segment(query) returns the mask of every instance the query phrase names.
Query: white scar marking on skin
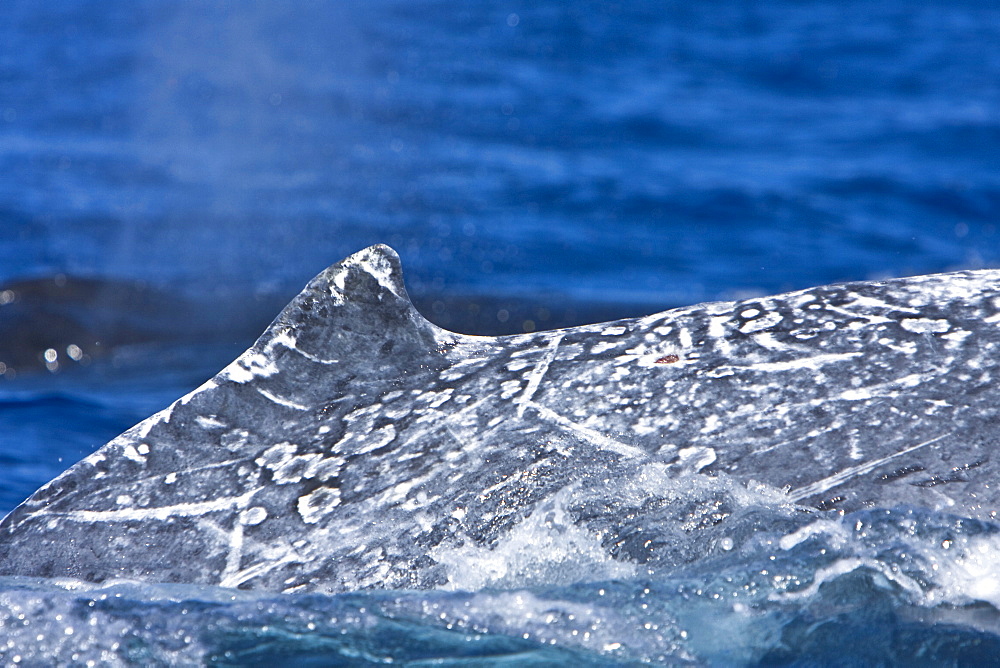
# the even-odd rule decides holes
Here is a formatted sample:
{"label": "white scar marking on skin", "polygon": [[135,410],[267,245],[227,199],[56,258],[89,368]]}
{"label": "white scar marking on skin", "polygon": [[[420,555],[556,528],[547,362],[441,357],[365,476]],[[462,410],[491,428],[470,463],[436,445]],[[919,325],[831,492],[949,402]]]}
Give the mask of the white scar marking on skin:
{"label": "white scar marking on skin", "polygon": [[846,361],[861,356],[860,352],[851,353],[819,355],[780,362],[759,363],[745,366],[738,366],[732,365],[719,367],[716,372],[746,370],[768,372],[776,372],[792,370],[803,368],[815,368],[832,363]]}
{"label": "white scar marking on skin", "polygon": [[275,363],[264,354],[256,352],[252,349],[246,352],[225,368],[219,375],[241,384],[249,382],[257,378],[267,377],[277,374],[279,370]]}
{"label": "white scar marking on skin", "polygon": [[914,318],[900,320],[900,326],[908,331],[919,334],[930,333],[947,333],[951,327],[950,322],[946,319]]}
{"label": "white scar marking on skin", "polygon": [[647,454],[642,449],[622,443],[596,431],[578,424],[570,420],[550,409],[534,402],[529,402],[530,407],[537,411],[541,418],[567,430],[602,449],[609,450],[630,458],[643,457]]}
{"label": "white scar marking on skin", "polygon": [[[757,332],[773,326],[781,321],[783,317],[779,312],[770,312],[765,314],[747,322],[739,328],[739,331],[746,334]],[[756,312],[756,308],[751,310]]]}
{"label": "white scar marking on skin", "polygon": [[934,443],[950,435],[949,432],[896,453],[845,469],[828,477],[805,486],[792,492],[789,496],[796,502],[828,491],[845,483],[850,479],[869,472],[888,461]]}
{"label": "white scar marking on skin", "polygon": [[766,349],[784,352],[798,353],[804,355],[812,351],[808,346],[790,344],[779,341],[770,333],[764,332],[753,334],[752,338],[755,343]]}
{"label": "white scar marking on skin", "polygon": [[[892,310],[913,313],[918,313],[917,310],[877,299],[873,297],[854,293],[851,305],[857,305],[866,307],[883,308],[892,311]],[[828,304],[827,309],[831,308]]]}
{"label": "white scar marking on skin", "polygon": [[531,402],[533,396],[537,390],[542,379],[549,367],[556,353],[558,347],[564,335],[560,334],[552,338],[545,352],[533,369],[529,376],[527,385],[522,395],[514,401],[518,405],[517,412],[518,417],[522,417],[526,406]]}
{"label": "white scar marking on skin", "polygon": [[268,343],[266,347],[267,353],[271,353],[277,345],[281,345],[299,354],[309,360],[324,365],[331,365],[340,362],[336,359],[326,359],[312,354],[303,350],[297,346],[297,341],[291,331],[286,329],[275,335]]}
{"label": "white scar marking on skin", "polygon": [[214,379],[210,379],[199,387],[180,398],[178,401],[171,405],[171,409],[175,405],[179,404],[182,405],[186,405],[194,397],[204,392],[214,389],[218,386]]}
{"label": "white scar marking on skin", "polygon": [[817,368],[827,364],[849,360],[861,356],[861,352],[851,353],[819,355],[781,362],[763,363],[756,364],[749,368],[762,371],[781,371],[792,370],[802,368]]}
{"label": "white scar marking on skin", "polygon": [[929,374],[911,374],[904,377],[893,380],[888,382],[875,385],[862,387],[843,391],[837,398],[848,401],[860,401],[882,396],[886,393],[899,390],[902,388],[912,388],[933,377]]}
{"label": "white scar marking on skin", "polygon": [[[303,559],[291,549],[286,547],[281,558],[259,562],[241,570],[239,568],[244,556],[244,549],[247,545],[243,527],[247,524],[245,512],[236,521],[232,531],[227,531],[209,521],[203,521],[200,526],[207,532],[213,533],[221,540],[226,543],[229,549],[226,560],[226,566],[220,574],[219,586],[234,588],[239,586],[249,580],[267,573],[276,568],[288,563],[304,563]],[[251,521],[250,524],[258,524],[258,521]]]}
{"label": "white scar marking on skin", "polygon": [[[237,573],[242,560],[243,536],[243,523],[237,519],[229,536],[229,551],[227,555],[226,565],[222,574],[220,582],[220,586],[226,586],[227,580]],[[237,586],[238,584],[229,586]]]}
{"label": "white scar marking on skin", "polygon": [[264,488],[258,487],[236,497],[226,497],[204,502],[185,503],[168,506],[141,508],[135,508],[107,511],[95,511],[85,510],[49,514],[83,522],[112,522],[116,521],[157,520],[163,521],[173,517],[182,517],[199,516],[213,512],[228,510],[234,507],[239,508],[245,508],[254,495]]}
{"label": "white scar marking on skin", "polygon": [[281,345],[289,349],[298,350],[297,345],[297,341],[289,329],[284,329],[277,333],[268,343],[266,348],[271,352],[276,346]]}
{"label": "white scar marking on skin", "polygon": [[225,427],[226,423],[213,416],[199,416],[201,415],[195,417],[195,421],[203,428],[208,429],[213,429]]}
{"label": "white scar marking on skin", "polygon": [[169,423],[173,412],[179,403],[185,403],[193,396],[203,389],[199,388],[177,401],[171,404],[166,408],[156,413],[132,428],[138,433],[140,439],[146,438],[154,426],[163,423]]}
{"label": "white scar marking on skin", "polygon": [[232,588],[237,587],[249,580],[263,575],[287,563],[304,563],[303,560],[292,554],[287,554],[280,559],[269,561],[259,562],[240,571],[229,574],[223,574],[218,586]]}
{"label": "white scar marking on skin", "polygon": [[145,464],[146,460],[144,456],[140,454],[132,444],[128,444],[121,453],[126,458],[141,464]]}
{"label": "white scar marking on skin", "polygon": [[313,362],[325,365],[331,365],[339,363],[339,359],[325,359],[307,352],[299,348],[294,348],[295,352],[296,352],[307,359]]}
{"label": "white scar marking on skin", "polygon": [[[157,480],[162,479],[169,484],[176,481],[178,474],[182,474],[187,475],[241,463],[246,460],[240,459],[233,459],[196,467],[184,468],[180,468],[167,474],[159,473],[130,479],[127,483],[119,483],[110,485],[105,489],[123,489],[128,490],[133,489],[138,485],[150,480]],[[172,480],[166,480],[172,476]]]}
{"label": "white scar marking on skin", "polygon": [[725,356],[729,356],[732,347],[726,337],[726,330],[731,318],[731,314],[712,316],[709,323],[708,331],[708,335],[715,343],[720,353]]}
{"label": "white scar marking on skin", "polygon": [[[825,310],[843,315],[853,319],[867,320],[869,324],[881,324],[895,322],[892,318],[864,313],[853,312],[847,309],[834,306],[830,304],[824,305]],[[912,311],[909,309],[894,307],[902,311]]]}
{"label": "white scar marking on skin", "polygon": [[257,388],[258,393],[274,403],[298,410],[304,411],[309,409],[309,407],[275,395],[262,388]]}
{"label": "white scar marking on skin", "polygon": [[692,336],[689,330],[683,327],[678,331],[680,344],[683,350],[687,350],[692,348],[693,343]]}

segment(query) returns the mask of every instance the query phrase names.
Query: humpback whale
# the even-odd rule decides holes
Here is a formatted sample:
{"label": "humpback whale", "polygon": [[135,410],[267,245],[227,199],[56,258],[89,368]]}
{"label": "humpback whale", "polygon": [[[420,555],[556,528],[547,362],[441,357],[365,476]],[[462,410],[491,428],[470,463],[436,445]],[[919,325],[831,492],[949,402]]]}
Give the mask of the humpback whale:
{"label": "humpback whale", "polygon": [[[253,346],[204,385],[122,434],[40,489],[0,523],[0,575],[212,584],[258,590],[338,592],[369,588],[464,588],[509,582],[575,580],[676,566],[751,541],[762,516],[795,526],[822,515],[878,507],[917,507],[988,520],[996,517],[1000,496],[994,453],[999,432],[1000,272],[986,270],[820,287],[771,297],[684,307],[636,319],[504,337],[466,336],[441,329],[421,317],[406,296],[398,256],[381,244],[361,251],[321,273],[285,308]],[[576,547],[577,558],[548,559],[539,527]]]}

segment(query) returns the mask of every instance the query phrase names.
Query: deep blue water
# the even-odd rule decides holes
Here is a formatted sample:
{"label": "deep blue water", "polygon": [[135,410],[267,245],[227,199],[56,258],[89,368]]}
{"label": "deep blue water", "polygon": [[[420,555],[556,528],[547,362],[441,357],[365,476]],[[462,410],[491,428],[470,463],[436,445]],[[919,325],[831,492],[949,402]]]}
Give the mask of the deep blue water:
{"label": "deep blue water", "polygon": [[[9,0],[0,9],[0,387],[0,515],[73,462],[204,380],[243,350],[307,280],[328,265],[371,243],[388,242],[401,254],[411,294],[424,313],[441,324],[472,333],[508,333],[646,313],[698,301],[776,292],[831,282],[1000,266],[1000,7],[987,1],[865,2],[825,0],[746,2],[455,2],[378,0],[361,3],[37,3]],[[878,573],[839,583],[855,611],[881,595],[884,640],[924,634],[932,658],[967,656],[954,647],[994,646],[990,633],[914,629],[912,615],[941,616],[877,585]],[[637,650],[632,656],[734,663],[795,660],[797,646],[735,639],[731,656],[693,647],[677,653]],[[552,656],[516,640],[522,627],[512,621],[483,642],[501,654],[525,651],[540,661],[607,661],[557,634]],[[447,637],[424,638],[419,624],[397,631],[411,650],[372,648],[416,660],[425,641],[438,653],[458,652]],[[807,627],[810,613],[840,633],[853,633],[825,611],[764,614],[778,628]],[[818,663],[832,662],[838,646],[802,631],[798,649]],[[348,628],[347,656],[372,639],[361,621]],[[695,614],[666,592],[657,603],[681,619]],[[705,624],[736,623],[708,611]],[[317,657],[335,647],[316,636]],[[320,606],[352,608],[356,603],[331,599]],[[176,622],[168,610],[158,620],[164,630]]]}

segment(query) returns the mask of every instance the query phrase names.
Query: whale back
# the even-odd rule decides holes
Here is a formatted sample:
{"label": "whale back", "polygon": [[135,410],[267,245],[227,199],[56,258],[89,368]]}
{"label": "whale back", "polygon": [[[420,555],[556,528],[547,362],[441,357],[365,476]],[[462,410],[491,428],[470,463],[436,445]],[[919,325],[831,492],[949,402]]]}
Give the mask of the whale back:
{"label": "whale back", "polygon": [[762,521],[796,524],[819,513],[913,505],[980,518],[994,518],[1000,500],[992,458],[998,426],[996,349],[1000,341],[1000,272],[984,271],[822,287],[779,296],[687,307],[638,319],[508,337],[469,337],[442,330],[419,316],[406,295],[397,255],[386,246],[373,246],[317,275],[247,352],[201,387],[124,433],[35,493],[0,524],[0,574],[76,578],[89,581],[129,578],[287,591],[449,587],[608,576],[677,565],[750,538]]}

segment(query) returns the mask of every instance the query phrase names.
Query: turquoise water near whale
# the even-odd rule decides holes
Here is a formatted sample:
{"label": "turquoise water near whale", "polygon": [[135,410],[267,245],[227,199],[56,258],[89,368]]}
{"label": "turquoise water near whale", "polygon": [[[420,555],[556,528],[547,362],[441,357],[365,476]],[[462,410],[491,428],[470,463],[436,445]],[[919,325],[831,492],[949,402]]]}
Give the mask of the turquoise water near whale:
{"label": "turquoise water near whale", "polygon": [[[837,281],[1000,265],[1000,9],[987,2],[716,2],[443,3],[379,0],[352,7],[326,4],[28,3],[17,0],[0,12],[0,512],[118,433],[191,389],[241,352],[312,275],[359,248],[384,241],[400,251],[411,295],[426,315],[445,326],[472,333],[510,333],[643,314],[698,301],[777,292]],[[302,662],[605,663],[636,661],[691,663],[989,663],[997,642],[994,526],[896,509],[834,520],[794,539],[763,527],[757,550],[690,567],[670,578],[479,591],[271,598],[222,590],[18,581],[0,585],[0,654],[6,662],[265,663],[287,656]]]}

